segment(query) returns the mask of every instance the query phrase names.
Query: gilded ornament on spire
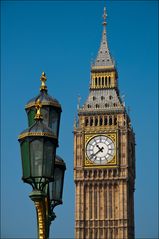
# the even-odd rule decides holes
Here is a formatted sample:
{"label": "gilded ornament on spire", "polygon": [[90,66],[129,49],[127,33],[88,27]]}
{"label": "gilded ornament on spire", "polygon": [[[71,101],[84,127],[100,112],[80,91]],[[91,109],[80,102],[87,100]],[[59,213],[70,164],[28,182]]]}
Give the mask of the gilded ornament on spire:
{"label": "gilded ornament on spire", "polygon": [[35,107],[37,111],[35,117],[35,119],[42,119],[43,118],[41,112],[42,105],[39,99],[38,99],[35,104]]}
{"label": "gilded ornament on spire", "polygon": [[45,72],[42,72],[42,75],[40,79],[41,80],[41,84],[40,91],[44,90],[47,91],[47,86],[45,84],[46,80],[47,80]]}

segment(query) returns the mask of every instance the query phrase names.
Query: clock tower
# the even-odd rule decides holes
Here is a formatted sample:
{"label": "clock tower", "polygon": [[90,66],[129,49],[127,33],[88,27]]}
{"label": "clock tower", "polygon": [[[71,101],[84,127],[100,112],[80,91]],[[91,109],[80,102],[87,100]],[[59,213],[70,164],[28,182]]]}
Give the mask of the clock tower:
{"label": "clock tower", "polygon": [[75,239],[134,239],[134,199],[135,177],[135,136],[131,124],[130,119],[125,107],[124,103],[121,99],[118,87],[118,73],[114,62],[111,56],[108,46],[106,30],[106,10],[104,7],[103,24],[103,29],[101,42],[97,57],[94,63],[91,67],[91,74],[90,91],[87,99],[83,106],[78,108],[78,120],[74,125],[74,168],[75,194]]}

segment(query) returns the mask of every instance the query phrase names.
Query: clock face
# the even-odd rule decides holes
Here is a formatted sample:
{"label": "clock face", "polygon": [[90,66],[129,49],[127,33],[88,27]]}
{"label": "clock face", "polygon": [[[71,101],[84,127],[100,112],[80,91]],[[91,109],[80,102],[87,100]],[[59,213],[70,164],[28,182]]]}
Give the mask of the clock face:
{"label": "clock face", "polygon": [[89,160],[94,163],[97,164],[101,165],[106,164],[112,160],[114,156],[115,148],[114,142],[110,138],[103,135],[100,135],[90,139],[87,144],[86,147],[86,154]]}

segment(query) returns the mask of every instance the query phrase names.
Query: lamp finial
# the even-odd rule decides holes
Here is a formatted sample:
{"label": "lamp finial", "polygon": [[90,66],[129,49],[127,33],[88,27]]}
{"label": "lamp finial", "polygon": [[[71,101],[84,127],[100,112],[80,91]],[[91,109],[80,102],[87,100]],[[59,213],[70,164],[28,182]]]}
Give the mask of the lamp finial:
{"label": "lamp finial", "polygon": [[47,91],[47,86],[45,84],[46,80],[47,80],[45,72],[42,72],[41,79],[40,77],[41,83],[40,91],[45,90],[43,91]]}

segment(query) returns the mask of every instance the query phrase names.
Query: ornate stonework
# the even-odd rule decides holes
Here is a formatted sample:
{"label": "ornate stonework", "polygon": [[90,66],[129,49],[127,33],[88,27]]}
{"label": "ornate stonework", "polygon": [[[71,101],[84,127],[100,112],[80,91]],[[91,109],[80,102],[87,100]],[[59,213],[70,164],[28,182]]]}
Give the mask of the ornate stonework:
{"label": "ornate stonework", "polygon": [[134,195],[135,173],[135,136],[125,106],[120,97],[117,82],[118,74],[109,51],[106,35],[106,11],[104,8],[104,14],[103,31],[101,43],[96,60],[91,70],[91,76],[90,93],[85,103],[78,111],[78,121],[74,125],[74,177],[76,193],[75,191],[75,239],[134,239]]}

